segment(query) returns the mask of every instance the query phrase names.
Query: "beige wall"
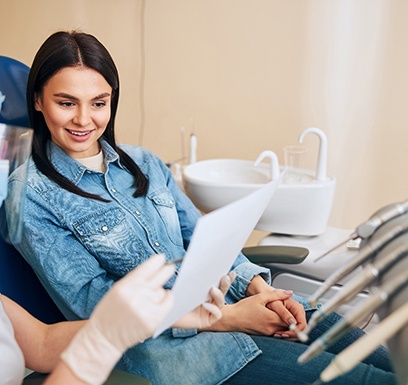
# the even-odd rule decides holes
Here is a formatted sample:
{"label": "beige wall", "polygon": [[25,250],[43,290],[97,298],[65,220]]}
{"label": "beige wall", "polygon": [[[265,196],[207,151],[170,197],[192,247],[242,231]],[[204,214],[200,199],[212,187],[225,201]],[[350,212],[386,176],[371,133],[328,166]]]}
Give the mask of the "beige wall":
{"label": "beige wall", "polygon": [[[119,141],[145,145],[167,161],[178,159],[182,155],[181,126],[187,137],[193,129],[198,137],[198,159],[222,157],[253,159],[264,149],[274,150],[282,160],[282,146],[296,143],[300,131],[311,126],[319,127],[327,133],[329,144],[328,172],[336,177],[338,185],[330,225],[353,228],[383,204],[408,199],[408,136],[407,131],[408,47],[406,43],[408,4],[405,0],[346,0],[205,0],[73,0],[69,2],[58,0],[0,0],[1,14],[0,54],[14,57],[29,65],[38,47],[49,34],[59,29],[79,28],[97,36],[111,52],[120,71],[122,90],[118,121]],[[311,138],[305,142],[311,149],[308,165],[314,167],[317,142]]]}

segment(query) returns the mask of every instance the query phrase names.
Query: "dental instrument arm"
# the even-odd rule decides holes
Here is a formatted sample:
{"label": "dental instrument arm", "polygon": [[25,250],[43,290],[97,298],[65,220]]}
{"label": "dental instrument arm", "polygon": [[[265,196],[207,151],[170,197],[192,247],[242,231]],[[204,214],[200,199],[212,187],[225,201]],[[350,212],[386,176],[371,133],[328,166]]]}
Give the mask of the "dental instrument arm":
{"label": "dental instrument arm", "polygon": [[305,363],[316,356],[329,347],[354,328],[368,315],[373,313],[391,298],[392,298],[408,284],[408,268],[403,269],[405,270],[400,271],[396,277],[373,290],[372,294],[356,309],[348,312],[341,321],[337,323],[323,335],[311,344],[307,350],[298,358],[298,362],[302,364]]}
{"label": "dental instrument arm", "polygon": [[359,266],[363,264],[371,257],[382,249],[386,245],[405,231],[408,231],[408,214],[404,214],[392,219],[379,228],[378,230],[361,249],[355,258],[351,260],[345,265],[332,273],[308,300],[311,305],[315,306],[320,298],[333,286]]}
{"label": "dental instrument arm", "polygon": [[336,310],[341,305],[353,297],[364,288],[366,287],[376,279],[381,276],[408,254],[408,250],[407,246],[408,242],[408,233],[404,233],[403,235],[397,238],[390,243],[376,256],[375,261],[366,265],[361,273],[344,286],[340,292],[328,301],[319,309],[314,312],[307,326],[303,331],[300,337],[303,339],[313,329],[316,324]]}
{"label": "dental instrument arm", "polygon": [[355,367],[360,362],[382,344],[392,337],[408,324],[408,302],[407,302],[377,325],[372,331],[355,342],[336,356],[325,370],[321,374],[319,379],[323,382],[328,382],[349,371]]}
{"label": "dental instrument arm", "polygon": [[323,258],[341,246],[347,243],[348,241],[358,239],[356,238],[366,239],[373,235],[382,225],[392,219],[408,212],[408,200],[405,201],[389,204],[379,209],[373,214],[364,222],[358,226],[349,238],[332,248],[315,260],[315,262]]}

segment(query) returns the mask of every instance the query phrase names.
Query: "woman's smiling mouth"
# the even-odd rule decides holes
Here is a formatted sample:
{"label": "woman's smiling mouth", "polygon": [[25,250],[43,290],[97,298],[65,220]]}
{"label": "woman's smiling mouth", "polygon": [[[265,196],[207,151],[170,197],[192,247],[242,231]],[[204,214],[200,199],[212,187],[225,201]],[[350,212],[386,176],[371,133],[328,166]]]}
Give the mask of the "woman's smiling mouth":
{"label": "woman's smiling mouth", "polygon": [[80,131],[76,131],[68,129],[66,129],[67,132],[75,136],[79,137],[83,137],[88,135],[93,131],[95,130]]}

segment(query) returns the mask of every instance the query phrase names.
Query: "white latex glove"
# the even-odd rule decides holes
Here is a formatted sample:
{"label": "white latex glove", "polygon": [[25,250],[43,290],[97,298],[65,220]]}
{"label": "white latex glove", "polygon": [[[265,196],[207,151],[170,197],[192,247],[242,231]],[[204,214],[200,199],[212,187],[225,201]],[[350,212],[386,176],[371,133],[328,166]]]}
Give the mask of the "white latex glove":
{"label": "white latex glove", "polygon": [[116,283],[96,307],[89,320],[85,325],[76,335],[66,350],[62,353],[61,357],[78,378],[92,385],[102,384],[109,375],[114,366],[127,349],[152,336],[155,330],[170,311],[173,304],[173,298],[170,291],[163,289],[163,285],[174,274],[174,265],[166,265],[163,255],[155,255]]}
{"label": "white latex glove", "polygon": [[222,277],[218,288],[212,287],[209,293],[210,297],[209,301],[202,304],[189,313],[184,316],[175,323],[172,327],[181,328],[187,328],[201,329],[209,327],[220,319],[222,315],[221,310],[225,303],[224,297],[230,287],[236,276],[235,272],[230,272],[229,274]]}

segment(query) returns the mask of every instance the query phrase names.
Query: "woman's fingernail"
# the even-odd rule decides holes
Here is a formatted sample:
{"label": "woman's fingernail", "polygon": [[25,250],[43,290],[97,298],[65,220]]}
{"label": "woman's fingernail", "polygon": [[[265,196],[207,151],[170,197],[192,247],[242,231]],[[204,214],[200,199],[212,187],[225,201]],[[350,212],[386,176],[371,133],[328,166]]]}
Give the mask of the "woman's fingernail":
{"label": "woman's fingernail", "polygon": [[290,336],[289,335],[284,333],[285,334],[281,334],[281,338],[289,338]]}
{"label": "woman's fingernail", "polygon": [[277,334],[274,334],[273,337],[276,338],[282,338],[281,335]]}
{"label": "woman's fingernail", "polygon": [[284,293],[288,295],[292,295],[293,294],[293,290],[284,290]]}
{"label": "woman's fingernail", "polygon": [[294,318],[290,318],[288,321],[289,325],[293,325],[292,324],[296,325],[297,323],[295,319]]}

